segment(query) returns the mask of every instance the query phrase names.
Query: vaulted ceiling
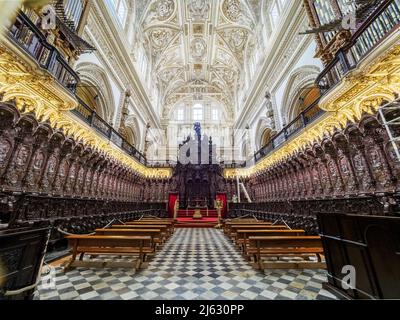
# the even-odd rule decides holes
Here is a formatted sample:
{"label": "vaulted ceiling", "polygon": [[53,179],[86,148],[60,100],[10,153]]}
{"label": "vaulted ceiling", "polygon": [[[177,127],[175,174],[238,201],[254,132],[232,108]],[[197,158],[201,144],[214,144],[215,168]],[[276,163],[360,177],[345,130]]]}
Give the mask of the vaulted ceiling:
{"label": "vaulted ceiling", "polygon": [[152,0],[142,8],[143,12],[140,24],[142,40],[153,70],[153,80],[157,83],[163,108],[162,116],[166,117],[169,112],[169,108],[181,100],[189,97],[196,101],[208,97],[216,99],[224,105],[229,115],[233,118],[243,77],[246,55],[255,45],[254,29],[259,19],[261,0]]}

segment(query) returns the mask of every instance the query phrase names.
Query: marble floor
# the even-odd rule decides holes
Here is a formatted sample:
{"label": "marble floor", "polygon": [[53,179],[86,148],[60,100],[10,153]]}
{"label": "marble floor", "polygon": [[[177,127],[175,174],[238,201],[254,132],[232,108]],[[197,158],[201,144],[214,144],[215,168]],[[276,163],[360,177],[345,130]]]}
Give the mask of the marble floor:
{"label": "marble floor", "polygon": [[43,268],[50,272],[43,280],[35,294],[35,299],[42,300],[69,300],[73,299],[84,300],[135,300],[139,299],[152,300],[257,300],[279,299],[294,300],[335,299],[337,298],[322,288],[322,283],[326,281],[326,270],[279,270],[259,271],[252,268],[222,231],[215,229],[177,229],[175,233],[156,256],[152,259],[147,268],[136,273],[126,269],[85,269],[81,268],[73,269],[64,275],[63,268],[59,265],[51,269]]}

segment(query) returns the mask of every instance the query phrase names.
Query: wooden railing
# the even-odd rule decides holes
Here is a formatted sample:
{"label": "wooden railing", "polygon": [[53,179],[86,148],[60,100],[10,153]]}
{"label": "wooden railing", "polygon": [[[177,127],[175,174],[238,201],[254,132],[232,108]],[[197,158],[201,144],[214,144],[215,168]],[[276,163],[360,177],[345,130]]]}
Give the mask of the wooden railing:
{"label": "wooden railing", "polygon": [[388,0],[383,3],[358,29],[353,35],[350,44],[339,50],[335,58],[323,71],[316,80],[316,82],[323,95],[339,84],[345,75],[350,71],[356,68],[360,61],[363,59],[372,51],[387,37],[400,27],[400,0]]}
{"label": "wooden railing", "polygon": [[114,144],[141,163],[145,165],[148,163],[144,155],[128,142],[110,125],[104,120],[82,100],[78,97],[76,97],[79,103],[77,107],[71,111],[76,115],[82,120],[101,134]]}
{"label": "wooden railing", "polygon": [[14,23],[9,30],[9,37],[32,57],[40,66],[42,68],[46,70],[64,87],[72,93],[76,93],[76,88],[79,81],[79,75],[71,68],[66,60],[62,56],[58,50],[48,42],[46,38],[31,20],[26,16],[24,12],[20,11]]}

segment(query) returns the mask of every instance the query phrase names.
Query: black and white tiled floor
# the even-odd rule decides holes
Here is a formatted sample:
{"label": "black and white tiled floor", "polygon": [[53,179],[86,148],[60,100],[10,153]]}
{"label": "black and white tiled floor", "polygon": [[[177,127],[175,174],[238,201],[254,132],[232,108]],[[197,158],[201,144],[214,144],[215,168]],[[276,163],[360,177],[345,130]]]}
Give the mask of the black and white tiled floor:
{"label": "black and white tiled floor", "polygon": [[78,268],[64,274],[62,268],[58,267],[54,270],[55,274],[53,285],[46,288],[43,283],[39,286],[35,299],[46,300],[51,299],[55,300],[88,299],[103,300],[116,299],[129,300],[136,299],[153,300],[196,300],[291,299],[295,300],[312,299],[337,299],[331,294],[322,288],[322,283],[326,281],[326,274],[324,270],[275,270],[261,272],[253,269],[243,258],[240,253],[220,230],[212,229],[177,229],[174,235],[150,263],[148,268],[136,273],[125,269],[88,269]]}

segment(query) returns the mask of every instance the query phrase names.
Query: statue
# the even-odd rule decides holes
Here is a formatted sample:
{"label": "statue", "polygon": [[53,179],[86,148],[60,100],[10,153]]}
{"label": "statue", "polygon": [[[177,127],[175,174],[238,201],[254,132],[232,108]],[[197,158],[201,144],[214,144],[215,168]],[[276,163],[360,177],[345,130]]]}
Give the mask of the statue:
{"label": "statue", "polygon": [[216,228],[220,228],[221,226],[221,211],[223,207],[223,203],[221,199],[217,199],[214,201],[214,205],[217,210],[218,216],[218,226],[217,224]]}
{"label": "statue", "polygon": [[194,131],[195,131],[197,136],[200,137],[201,137],[201,124],[199,122],[195,122],[197,123],[194,123]]}
{"label": "statue", "polygon": [[178,211],[179,209],[179,200],[177,200],[175,201],[174,210],[174,220],[176,220]]}
{"label": "statue", "polygon": [[232,202],[235,203],[239,202],[238,201],[238,198],[235,193],[232,198]]}

